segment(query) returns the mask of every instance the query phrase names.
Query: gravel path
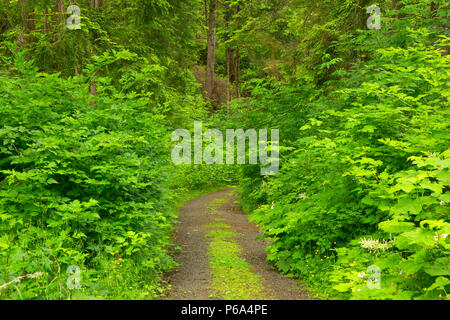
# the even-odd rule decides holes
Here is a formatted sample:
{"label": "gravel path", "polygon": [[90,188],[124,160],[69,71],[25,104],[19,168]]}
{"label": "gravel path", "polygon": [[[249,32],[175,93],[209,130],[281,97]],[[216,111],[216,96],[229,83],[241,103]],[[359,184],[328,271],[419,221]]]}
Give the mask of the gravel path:
{"label": "gravel path", "polygon": [[[208,240],[205,236],[208,231],[205,225],[212,223],[217,223],[216,219],[225,219],[221,222],[228,224],[238,234],[237,241],[243,250],[242,258],[252,265],[255,273],[259,274],[265,290],[265,295],[268,300],[302,300],[309,299],[308,292],[295,280],[280,274],[272,266],[266,262],[265,242],[255,239],[262,234],[256,225],[248,221],[248,215],[242,212],[235,202],[236,198],[233,194],[233,189],[228,189],[193,199],[184,205],[179,212],[179,224],[176,229],[174,243],[183,249],[174,255],[174,260],[180,264],[167,278],[167,282],[171,285],[172,289],[167,298],[173,300],[211,300],[211,292],[209,288],[211,277],[209,273],[208,246]],[[211,214],[210,206],[213,201],[223,199],[222,203],[215,213]]]}

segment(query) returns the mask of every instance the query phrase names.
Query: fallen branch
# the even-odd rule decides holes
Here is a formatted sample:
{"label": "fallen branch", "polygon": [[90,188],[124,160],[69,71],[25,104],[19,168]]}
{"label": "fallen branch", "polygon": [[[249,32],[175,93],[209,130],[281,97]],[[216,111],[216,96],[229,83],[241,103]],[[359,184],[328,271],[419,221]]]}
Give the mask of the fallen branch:
{"label": "fallen branch", "polygon": [[31,279],[39,277],[45,274],[42,272],[37,272],[33,274],[29,274],[22,276],[16,278],[11,281],[0,286],[0,291],[4,289],[10,285],[16,283],[18,283],[25,278],[27,278]]}

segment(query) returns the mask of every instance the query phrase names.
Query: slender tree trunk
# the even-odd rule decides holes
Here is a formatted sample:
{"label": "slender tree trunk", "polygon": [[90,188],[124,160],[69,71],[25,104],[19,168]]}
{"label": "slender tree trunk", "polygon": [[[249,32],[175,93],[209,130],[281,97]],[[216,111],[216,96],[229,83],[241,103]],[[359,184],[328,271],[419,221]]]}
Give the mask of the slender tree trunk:
{"label": "slender tree trunk", "polygon": [[64,0],[57,0],[57,6],[56,4],[57,11],[61,13],[61,16],[59,20],[63,21],[65,20],[64,17],[65,10],[64,9]]}
{"label": "slender tree trunk", "polygon": [[56,20],[55,22],[59,29],[60,28],[61,30],[60,37],[62,37],[64,35],[66,27],[66,23],[64,5],[64,0],[57,0],[57,2],[55,8],[53,8],[53,12],[57,12],[59,14],[56,16]]}
{"label": "slender tree trunk", "polygon": [[93,9],[100,8],[102,5],[102,1],[100,0],[91,0],[91,6]]}
{"label": "slender tree trunk", "polygon": [[227,78],[227,103],[231,101],[231,92],[232,78],[233,54],[233,50],[229,48],[227,48],[226,51],[226,58]]}
{"label": "slender tree trunk", "polygon": [[48,14],[48,10],[47,6],[44,10],[44,34],[47,34],[49,30],[49,25]]}
{"label": "slender tree trunk", "polygon": [[[33,22],[34,16],[30,18],[30,14],[31,10],[29,8],[29,4],[27,0],[20,0],[19,3],[21,19],[21,30],[17,38],[17,42],[19,46],[23,49],[27,47],[27,44],[30,40],[30,31],[34,29],[34,20]],[[27,56],[27,60],[31,58]]]}
{"label": "slender tree trunk", "polygon": [[[93,9],[97,9],[103,6],[102,1],[103,0],[91,0],[91,6]],[[90,83],[89,91],[91,95],[97,95],[97,87],[94,81],[92,81],[91,85]],[[91,50],[91,56],[95,55],[94,54]]]}
{"label": "slender tree trunk", "polygon": [[[226,61],[227,83],[227,87],[226,85],[227,95],[226,99],[227,103],[227,110],[229,113],[229,103],[231,100],[231,92],[232,78],[231,80],[232,74],[232,49],[227,46],[226,51]],[[228,4],[229,3],[225,3],[225,30],[229,31],[230,29],[230,21],[231,23],[233,17],[232,10]],[[225,36],[225,41],[229,41],[230,39],[229,33],[227,32]]]}
{"label": "slender tree trunk", "polygon": [[8,28],[8,16],[5,10],[1,15],[2,16],[0,20],[0,34],[3,34]]}
{"label": "slender tree trunk", "polygon": [[215,63],[215,44],[216,22],[216,10],[217,0],[210,0],[208,23],[207,47],[208,51],[207,57],[206,80],[206,92],[209,99],[213,99],[214,85]]}
{"label": "slender tree trunk", "polygon": [[239,99],[240,95],[240,64],[241,62],[240,51],[241,50],[237,49],[235,51],[235,60],[234,58],[235,66],[235,81],[236,91],[236,95]]}
{"label": "slender tree trunk", "polygon": [[205,24],[208,28],[209,23],[208,25],[209,18],[208,20],[208,0],[204,0],[204,10],[205,20]]}

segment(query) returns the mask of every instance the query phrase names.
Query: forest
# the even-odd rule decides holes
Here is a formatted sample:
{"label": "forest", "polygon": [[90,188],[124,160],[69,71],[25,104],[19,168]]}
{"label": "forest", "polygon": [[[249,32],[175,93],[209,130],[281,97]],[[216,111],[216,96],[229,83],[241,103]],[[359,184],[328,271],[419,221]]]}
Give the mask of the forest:
{"label": "forest", "polygon": [[[246,254],[240,231],[232,223],[253,223],[261,230],[257,240],[267,253],[264,263],[286,280],[297,282],[317,300],[450,300],[450,213],[449,2],[442,0],[161,0],[0,0],[0,300],[170,300],[172,290],[188,291],[176,277],[176,272],[189,266],[183,263],[184,242],[195,230],[206,230],[198,239],[208,247],[204,264],[210,278],[208,297],[223,299],[268,299],[261,279],[265,276]],[[245,150],[246,138],[229,148],[215,145],[229,130],[244,131],[267,161],[259,163],[251,150]],[[205,217],[180,216],[180,208],[205,195]],[[173,162],[176,131],[189,137],[184,161]],[[237,207],[224,212],[227,199],[206,196],[228,188],[233,188]],[[203,146],[193,145],[201,121],[200,134],[205,133]],[[276,173],[264,170],[278,156]],[[256,134],[266,130],[270,136],[256,141]],[[233,209],[245,213],[228,221]]]}

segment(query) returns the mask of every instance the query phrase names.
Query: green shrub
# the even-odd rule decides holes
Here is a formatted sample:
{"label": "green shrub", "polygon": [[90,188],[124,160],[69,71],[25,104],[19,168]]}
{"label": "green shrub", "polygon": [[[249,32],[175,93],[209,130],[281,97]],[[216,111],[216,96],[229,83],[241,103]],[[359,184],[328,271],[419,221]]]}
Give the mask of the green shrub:
{"label": "green shrub", "polygon": [[[58,299],[70,296],[66,283],[68,265],[78,265],[82,270],[84,294],[106,297],[127,296],[127,291],[121,293],[123,286],[145,289],[149,294],[146,298],[154,297],[159,286],[159,274],[175,265],[166,250],[174,216],[170,196],[166,188],[168,159],[166,133],[160,117],[154,115],[148,107],[148,99],[116,94],[92,96],[88,95],[88,87],[73,80],[63,80],[56,75],[40,74],[20,53],[16,59],[16,67],[0,73],[0,166],[0,276],[4,283],[25,274],[44,272],[44,276],[31,280],[26,280],[1,292],[2,298],[15,299],[21,298]],[[120,288],[109,285],[115,277],[112,267],[119,260],[126,270],[120,273]],[[92,279],[98,279],[95,286]]]}
{"label": "green shrub", "polygon": [[[256,94],[246,104],[240,103],[240,108],[257,105],[259,109],[277,110],[265,119],[269,126],[279,126],[281,133],[281,170],[274,177],[260,177],[253,166],[242,171],[242,205],[252,211],[252,219],[262,226],[266,236],[272,239],[268,259],[283,272],[306,280],[321,290],[324,296],[346,298],[380,298],[384,299],[409,298],[446,298],[449,287],[448,261],[449,257],[448,239],[439,237],[448,233],[449,212],[448,207],[448,148],[450,144],[448,121],[450,115],[448,106],[449,56],[441,52],[448,44],[448,37],[436,33],[437,29],[418,26],[417,20],[408,19],[414,22],[400,30],[397,24],[385,27],[385,31],[359,38],[371,58],[355,63],[350,70],[341,70],[335,73],[336,79],[314,92],[308,86],[301,88],[279,88],[276,84],[255,86]],[[380,290],[363,290],[363,279],[357,276],[373,264],[377,265],[386,279]],[[371,238],[382,242],[392,238],[389,249],[376,257],[359,246],[362,238]],[[260,114],[254,117],[244,111],[244,123],[261,123]],[[395,45],[387,35],[401,33],[404,42]],[[276,93],[295,92],[282,100]],[[287,117],[301,123],[296,127],[293,120],[283,122]],[[438,243],[434,243],[433,236],[440,238]],[[330,290],[330,283],[336,288]]]}

